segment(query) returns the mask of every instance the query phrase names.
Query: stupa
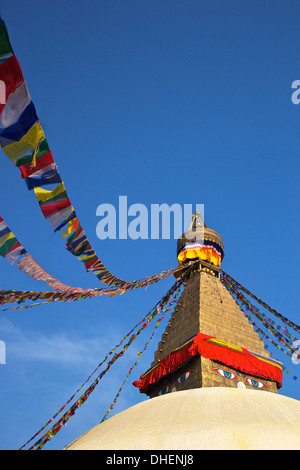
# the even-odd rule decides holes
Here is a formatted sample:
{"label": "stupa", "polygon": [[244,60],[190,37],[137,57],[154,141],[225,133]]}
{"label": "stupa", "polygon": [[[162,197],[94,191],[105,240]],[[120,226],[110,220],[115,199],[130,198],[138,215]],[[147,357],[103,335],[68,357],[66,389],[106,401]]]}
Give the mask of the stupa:
{"label": "stupa", "polygon": [[[282,382],[282,365],[271,357],[236,302],[220,280],[220,266],[225,254],[221,236],[215,231],[206,227],[200,214],[196,213],[188,230],[177,242],[177,258],[182,269],[176,276],[183,275],[184,289],[160,341],[149,369],[133,384],[143,393],[150,397],[96,426],[67,446],[66,450],[240,450],[300,449],[300,401],[276,393]],[[195,259],[199,261],[191,267],[186,263]]]}

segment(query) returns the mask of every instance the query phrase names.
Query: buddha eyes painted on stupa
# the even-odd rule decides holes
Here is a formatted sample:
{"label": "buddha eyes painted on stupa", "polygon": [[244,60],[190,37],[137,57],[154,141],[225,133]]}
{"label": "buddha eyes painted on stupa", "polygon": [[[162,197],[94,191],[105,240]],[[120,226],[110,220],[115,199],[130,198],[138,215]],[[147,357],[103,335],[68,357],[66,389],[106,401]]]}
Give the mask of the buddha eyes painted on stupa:
{"label": "buddha eyes painted on stupa", "polygon": [[160,390],[158,394],[160,396],[165,394],[169,392],[170,391],[170,387],[169,385],[165,387]]}
{"label": "buddha eyes painted on stupa", "polygon": [[180,383],[178,384],[182,383],[189,378],[193,371],[188,371],[177,379],[177,383]]}
{"label": "buddha eyes painted on stupa", "polygon": [[221,368],[213,368],[212,371],[216,372],[220,375],[226,378],[231,379],[237,379],[237,378],[236,374],[233,373]]}
{"label": "buddha eyes painted on stupa", "polygon": [[252,386],[258,388],[269,388],[266,384],[260,381],[255,380],[249,377],[245,377],[245,381],[251,385]]}
{"label": "buddha eyes painted on stupa", "polygon": [[[191,375],[194,371],[195,370],[189,370],[176,379],[176,384],[181,384],[187,380]],[[171,382],[170,384],[165,386],[159,391],[158,395],[160,396],[165,394],[171,392],[177,391],[176,387],[171,385]]]}
{"label": "buddha eyes painted on stupa", "polygon": [[216,368],[211,368],[210,370],[217,373],[226,379],[233,380],[239,380],[239,381],[237,385],[240,389],[239,383],[241,386],[241,380],[244,385],[247,384],[251,386],[252,387],[261,389],[265,388],[269,388],[264,382],[254,379],[246,375],[242,375],[237,372],[237,371],[233,372],[219,367],[214,367]]}

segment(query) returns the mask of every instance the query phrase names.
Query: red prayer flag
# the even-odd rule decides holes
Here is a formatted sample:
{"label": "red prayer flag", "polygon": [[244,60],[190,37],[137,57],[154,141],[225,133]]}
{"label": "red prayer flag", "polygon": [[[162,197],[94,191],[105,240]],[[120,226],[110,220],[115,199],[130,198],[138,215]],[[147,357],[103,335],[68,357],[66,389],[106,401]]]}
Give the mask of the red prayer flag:
{"label": "red prayer flag", "polygon": [[40,207],[46,219],[47,218],[51,216],[55,213],[60,211],[61,210],[70,206],[71,206],[71,202],[69,198],[57,201],[44,204]]}
{"label": "red prayer flag", "polygon": [[18,168],[20,169],[22,178],[26,178],[28,177],[37,171],[38,171],[54,163],[54,161],[53,156],[51,150],[36,160],[36,166],[34,167],[31,162],[24,165],[22,165]]}
{"label": "red prayer flag", "polygon": [[[15,55],[13,55],[7,59],[0,64],[0,78],[5,84],[5,89],[6,103],[10,94],[16,90],[17,86],[21,84],[24,80],[21,68],[17,59]],[[0,103],[0,114],[5,106],[5,103]]]}
{"label": "red prayer flag", "polygon": [[98,257],[96,257],[91,260],[84,263],[87,270],[88,270],[99,260]]}

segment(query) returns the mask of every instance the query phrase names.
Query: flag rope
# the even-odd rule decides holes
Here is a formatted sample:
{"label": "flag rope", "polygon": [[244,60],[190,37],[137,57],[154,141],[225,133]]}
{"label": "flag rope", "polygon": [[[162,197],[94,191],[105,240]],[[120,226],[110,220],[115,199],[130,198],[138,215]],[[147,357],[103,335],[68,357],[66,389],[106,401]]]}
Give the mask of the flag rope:
{"label": "flag rope", "polygon": [[[97,377],[89,387],[60,419],[37,441],[28,450],[41,450],[48,441],[52,439],[75,413],[77,409],[81,407],[106,373],[116,361],[118,359],[123,356],[127,349],[138,336],[157,315],[161,313],[173,299],[173,303],[179,294],[182,284],[182,280],[179,278],[171,288],[150,311],[123,339],[105,358],[77,391],[72,396],[47,423],[24,444],[19,450],[23,449],[63,411],[67,404],[69,404],[85,384],[89,381],[92,376],[118,347],[123,343],[126,338],[130,337],[128,341],[119,353],[115,353],[111,360],[108,362],[107,366]],[[138,331],[135,333],[132,332],[140,325],[141,325]]]}

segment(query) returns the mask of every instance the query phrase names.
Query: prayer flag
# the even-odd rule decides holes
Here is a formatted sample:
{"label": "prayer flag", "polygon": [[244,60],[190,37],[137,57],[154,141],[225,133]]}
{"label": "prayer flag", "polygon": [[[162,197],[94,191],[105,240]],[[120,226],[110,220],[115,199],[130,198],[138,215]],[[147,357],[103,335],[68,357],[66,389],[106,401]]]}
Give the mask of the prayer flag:
{"label": "prayer flag", "polygon": [[4,226],[3,224],[2,229],[0,226],[0,239],[5,235],[9,234],[7,233],[11,233],[11,232],[7,225],[4,222]]}
{"label": "prayer flag", "polygon": [[47,218],[51,217],[54,213],[59,212],[59,211],[68,207],[71,207],[71,202],[68,197],[67,199],[64,199],[53,202],[46,203],[40,206],[45,218]]}
{"label": "prayer flag", "polygon": [[12,125],[20,116],[31,101],[31,98],[26,84],[25,82],[18,86],[15,91],[10,94],[7,100],[4,108],[1,114],[0,119],[0,128],[6,128]]}
{"label": "prayer flag", "polygon": [[83,234],[85,237],[85,234],[80,224],[79,222],[77,229],[74,234],[71,235],[68,239],[68,243],[71,245],[80,238],[81,238]]}
{"label": "prayer flag", "polygon": [[99,259],[95,253],[93,257],[93,258],[88,261],[84,262],[87,272],[88,271],[92,268]]}
{"label": "prayer flag", "polygon": [[11,144],[4,147],[3,148],[4,153],[9,157],[15,165],[19,159],[29,154],[32,150],[36,150],[38,148],[38,144],[45,139],[45,136],[42,128],[39,122],[35,123],[20,141]]}
{"label": "prayer flag", "polygon": [[[64,226],[71,221],[76,217],[76,214],[74,210],[72,210],[72,212],[67,215],[55,229],[54,231],[58,231],[62,229],[63,229]],[[76,232],[78,228],[78,224],[79,222],[77,218],[76,227]]]}
{"label": "prayer flag", "polygon": [[[62,237],[65,238],[70,235],[73,231],[77,229],[79,220],[78,222],[77,216],[76,218],[74,218],[68,222],[68,227],[62,230],[61,231]],[[75,212],[74,213],[75,215]]]}
{"label": "prayer flag", "polygon": [[6,255],[11,249],[17,241],[17,240],[13,233],[11,232],[5,235],[0,238],[0,255],[4,257],[6,256]]}
{"label": "prayer flag", "polygon": [[21,176],[23,179],[35,174],[37,172],[47,167],[50,165],[54,164],[54,161],[53,156],[51,151],[48,152],[39,156],[38,155],[39,151],[37,154],[36,161],[36,166],[34,167],[31,162],[23,165],[20,165],[19,168],[21,172]]}
{"label": "prayer flag", "polygon": [[[39,159],[47,153],[51,151],[50,150],[48,143],[46,139],[45,139],[39,143],[35,158],[36,160],[36,166]],[[34,151],[30,150],[27,154],[17,160],[16,165],[18,167],[21,169],[20,167],[24,165],[32,164],[33,162],[33,157]],[[33,172],[36,171],[35,168]]]}
{"label": "prayer flag", "polygon": [[15,55],[13,55],[0,63],[0,76],[5,85],[5,96],[6,98],[5,103],[0,103],[0,113],[2,113],[3,108],[4,108],[10,94],[15,91],[20,84],[24,82],[22,72],[18,61]]}
{"label": "prayer flag", "polygon": [[6,26],[4,21],[0,18],[0,57],[4,57],[8,55],[9,54],[13,54],[13,50],[10,42]]}
{"label": "prayer flag", "polygon": [[29,190],[34,189],[34,188],[51,184],[59,183],[63,182],[57,170],[55,163],[52,164],[34,173],[29,177],[28,176],[25,180],[26,184]]}
{"label": "prayer flag", "polygon": [[90,248],[90,245],[87,238],[85,234],[82,229],[82,233],[79,238],[74,241],[71,243],[67,243],[67,250],[71,253],[76,256],[78,256],[82,255],[85,251],[85,250]]}
{"label": "prayer flag", "polygon": [[63,181],[62,183],[58,185],[52,190],[46,190],[42,188],[36,187],[34,189],[35,194],[39,203],[41,204],[54,199],[58,195],[66,193]]}
{"label": "prayer flag", "polygon": [[7,261],[11,264],[13,264],[16,260],[20,256],[27,253],[23,246],[17,241],[9,251],[5,257]]}
{"label": "prayer flag", "polygon": [[68,217],[73,209],[73,208],[68,207],[63,209],[62,210],[55,213],[51,216],[48,219],[54,230],[54,232],[65,219],[67,217]]}
{"label": "prayer flag", "polygon": [[15,123],[8,127],[0,130],[0,145],[3,147],[8,145],[14,142],[21,140],[21,138],[25,136],[30,129],[38,120],[34,104],[31,101],[30,103],[21,114]]}

